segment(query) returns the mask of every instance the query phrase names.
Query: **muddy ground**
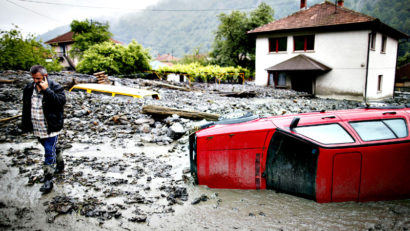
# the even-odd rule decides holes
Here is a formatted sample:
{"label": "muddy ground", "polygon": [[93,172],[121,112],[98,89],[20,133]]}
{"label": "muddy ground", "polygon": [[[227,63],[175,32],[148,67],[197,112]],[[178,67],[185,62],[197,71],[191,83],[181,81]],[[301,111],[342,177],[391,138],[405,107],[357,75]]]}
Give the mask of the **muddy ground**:
{"label": "muddy ground", "polygon": [[[116,84],[155,90],[161,94],[161,100],[145,99],[114,98],[100,95],[66,92],[67,98],[65,127],[60,136],[59,142],[64,151],[66,166],[64,174],[56,176],[54,190],[45,196],[39,192],[43,149],[31,134],[22,134],[18,127],[19,119],[0,124],[0,230],[196,230],[408,230],[410,226],[410,200],[359,203],[351,202],[323,204],[270,190],[231,190],[215,189],[194,185],[189,174],[188,137],[190,130],[207,121],[195,121],[174,116],[159,118],[141,114],[143,105],[158,105],[218,114],[228,118],[244,114],[249,111],[260,116],[265,116],[314,111],[352,108],[357,107],[358,102],[312,98],[303,93],[254,86],[250,84],[234,85],[194,84],[189,92],[153,87],[149,80],[135,79],[120,79],[110,77]],[[21,113],[21,92],[25,84],[31,80],[28,72],[0,71],[0,79],[14,80],[14,83],[0,83],[0,118],[7,118]],[[50,78],[66,86],[74,79],[82,81],[95,81],[94,77],[67,72],[50,74]],[[257,96],[250,98],[236,98],[221,96],[221,92],[236,92],[251,91]],[[409,102],[406,98],[388,102],[400,105]]]}

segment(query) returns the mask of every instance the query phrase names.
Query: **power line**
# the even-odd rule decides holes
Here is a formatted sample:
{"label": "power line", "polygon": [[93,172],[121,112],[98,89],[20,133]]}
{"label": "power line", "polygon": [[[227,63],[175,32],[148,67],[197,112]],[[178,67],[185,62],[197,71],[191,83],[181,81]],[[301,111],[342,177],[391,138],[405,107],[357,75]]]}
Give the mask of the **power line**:
{"label": "power line", "polygon": [[52,20],[61,22],[61,21],[50,17],[46,15],[41,14],[37,12],[26,7],[20,5],[16,3],[9,0],[5,0],[8,2],[19,7],[29,11],[40,16],[47,18]]}
{"label": "power line", "polygon": [[17,0],[17,1],[34,3],[39,4],[56,5],[60,5],[72,7],[90,8],[99,9],[119,10],[136,11],[141,11],[162,12],[200,12],[221,11],[242,10],[247,10],[254,9],[254,7],[248,8],[227,9],[135,9],[125,8],[111,7],[107,7],[88,5],[79,5],[66,3],[50,2],[45,1],[27,0]]}

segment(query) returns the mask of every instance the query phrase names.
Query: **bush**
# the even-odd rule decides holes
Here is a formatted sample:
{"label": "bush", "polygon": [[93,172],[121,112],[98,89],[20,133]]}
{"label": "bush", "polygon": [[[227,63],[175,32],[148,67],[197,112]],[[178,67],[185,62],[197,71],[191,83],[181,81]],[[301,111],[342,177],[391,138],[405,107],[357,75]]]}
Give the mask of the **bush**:
{"label": "bush", "polygon": [[[31,66],[39,64],[47,68],[48,71],[60,71],[62,68],[57,59],[52,59],[54,54],[51,48],[47,48],[42,45],[41,41],[36,41],[32,34],[28,35],[26,39],[24,39],[17,26],[9,31],[0,31],[0,69],[5,70],[29,70]],[[51,60],[51,62],[47,62],[47,60]]]}
{"label": "bush", "polygon": [[87,50],[84,53],[83,59],[79,63],[77,67],[77,71],[82,73],[91,74],[96,72],[103,71],[110,75],[117,74],[123,75],[136,73],[152,69],[150,68],[149,62],[151,58],[147,49],[145,49],[135,41],[133,41],[127,46],[125,46],[111,42],[105,42],[100,44],[96,44],[92,46]]}
{"label": "bush", "polygon": [[165,75],[168,73],[185,74],[189,77],[190,81],[211,82],[211,81],[226,82],[242,82],[242,76],[246,80],[251,77],[251,72],[245,68],[239,67],[221,67],[217,65],[211,65],[203,66],[198,63],[193,63],[185,65],[181,64],[177,64],[170,67],[166,66],[160,67],[157,71],[160,75]]}

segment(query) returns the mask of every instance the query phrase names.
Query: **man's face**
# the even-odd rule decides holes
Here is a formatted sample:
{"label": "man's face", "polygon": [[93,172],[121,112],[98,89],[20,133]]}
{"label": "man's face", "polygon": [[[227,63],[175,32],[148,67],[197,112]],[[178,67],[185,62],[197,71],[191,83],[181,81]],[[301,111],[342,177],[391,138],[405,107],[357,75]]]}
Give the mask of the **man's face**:
{"label": "man's face", "polygon": [[38,73],[32,74],[33,81],[37,84],[39,84],[42,80],[43,82],[44,77],[40,72],[36,72]]}

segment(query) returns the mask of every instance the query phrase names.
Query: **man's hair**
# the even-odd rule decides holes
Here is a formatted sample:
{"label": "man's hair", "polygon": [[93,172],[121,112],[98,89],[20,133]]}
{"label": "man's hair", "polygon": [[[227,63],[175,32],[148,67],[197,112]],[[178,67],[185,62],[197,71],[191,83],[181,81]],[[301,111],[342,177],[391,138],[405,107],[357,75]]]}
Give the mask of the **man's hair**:
{"label": "man's hair", "polygon": [[39,65],[35,65],[30,68],[30,72],[31,74],[35,74],[39,72],[43,75],[46,75],[47,73],[47,71],[43,66]]}

